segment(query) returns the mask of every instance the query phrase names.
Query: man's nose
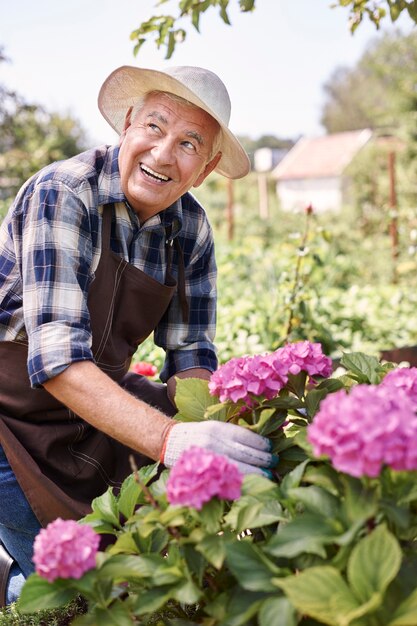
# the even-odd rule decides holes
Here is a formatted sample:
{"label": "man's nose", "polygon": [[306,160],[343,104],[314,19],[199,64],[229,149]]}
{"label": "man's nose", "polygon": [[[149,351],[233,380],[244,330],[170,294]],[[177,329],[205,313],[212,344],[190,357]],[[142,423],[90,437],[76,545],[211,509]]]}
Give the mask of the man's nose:
{"label": "man's nose", "polygon": [[166,164],[170,164],[174,162],[176,157],[175,154],[175,145],[173,140],[168,137],[162,137],[156,144],[153,149],[154,157],[158,162]]}

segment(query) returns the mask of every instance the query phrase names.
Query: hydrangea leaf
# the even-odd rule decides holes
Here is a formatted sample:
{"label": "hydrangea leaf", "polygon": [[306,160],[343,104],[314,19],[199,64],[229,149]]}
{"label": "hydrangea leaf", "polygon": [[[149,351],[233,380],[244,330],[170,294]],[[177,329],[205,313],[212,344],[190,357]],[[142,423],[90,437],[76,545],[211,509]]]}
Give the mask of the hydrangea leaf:
{"label": "hydrangea leaf", "polygon": [[121,527],[118,510],[116,497],[110,487],[106,492],[92,501],[92,505],[93,512],[98,513],[104,521],[109,523],[118,528]]}
{"label": "hydrangea leaf", "polygon": [[306,487],[301,487],[290,489],[288,492],[289,497],[303,504],[306,510],[311,512],[320,514],[337,519],[339,516],[340,500],[324,489],[315,485]]}
{"label": "hydrangea leaf", "polygon": [[91,616],[94,619],[88,624],[100,624],[100,626],[131,626],[132,622],[129,608],[126,604],[119,600],[117,600],[108,608],[94,607]]}
{"label": "hydrangea leaf", "polygon": [[133,514],[138,502],[139,497],[143,490],[143,485],[145,485],[156,475],[158,468],[158,462],[150,465],[140,468],[137,475],[139,482],[134,474],[132,474],[126,478],[122,485],[119,496],[117,500],[118,509],[127,519]]}
{"label": "hydrangea leaf", "polygon": [[226,554],[225,543],[226,541],[224,535],[219,535],[208,535],[196,546],[196,550],[200,552],[205,558],[209,562],[218,570],[222,567]]}
{"label": "hydrangea leaf", "polygon": [[134,614],[138,616],[156,611],[162,608],[171,597],[171,589],[169,585],[165,587],[154,587],[139,594],[136,601],[134,603],[132,609]]}
{"label": "hydrangea leaf", "polygon": [[223,514],[224,510],[224,502],[214,496],[210,501],[205,503],[199,513],[201,519],[208,533],[214,533],[219,532],[221,524]]}
{"label": "hydrangea leaf", "polygon": [[315,554],[324,558],[326,557],[325,545],[333,543],[335,539],[340,533],[334,521],[321,515],[309,513],[305,513],[300,517],[295,518],[287,524],[280,527],[279,532],[269,540],[265,549],[266,552],[276,557],[292,558],[304,553],[311,554]]}
{"label": "hydrangea leaf", "polygon": [[354,378],[358,383],[377,384],[380,382],[382,369],[379,361],[376,357],[367,355],[360,352],[354,353],[344,353],[341,359],[341,365],[347,369],[349,373],[352,373]]}
{"label": "hydrangea leaf", "polygon": [[19,599],[19,610],[23,613],[32,613],[39,610],[50,609],[62,606],[75,598],[78,594],[77,590],[69,588],[66,581],[58,579],[51,583],[36,574],[33,574],[28,577],[23,587],[21,595]]}
{"label": "hydrangea leaf", "polygon": [[260,608],[258,618],[259,622],[259,626],[296,626],[298,621],[294,607],[286,597],[272,597],[263,602]]}
{"label": "hydrangea leaf", "polygon": [[312,567],[296,575],[285,578],[274,579],[274,583],[283,590],[294,606],[302,613],[330,626],[348,626],[352,621],[349,615],[359,608],[359,604],[338,570],[329,566],[321,566],[319,567]]}
{"label": "hydrangea leaf", "polygon": [[243,540],[235,543],[226,544],[226,558],[227,564],[231,571],[244,589],[251,591],[261,591],[266,592],[275,590],[274,586],[271,582],[272,577],[279,575],[280,569],[258,548],[247,540]]}
{"label": "hydrangea leaf", "polygon": [[353,550],[348,563],[347,573],[349,582],[355,594],[363,603],[368,601],[376,594],[380,594],[381,598],[390,583],[396,576],[400,568],[402,556],[399,544],[395,537],[389,532],[385,526],[381,525],[375,529],[372,533],[360,541]]}
{"label": "hydrangea leaf", "polygon": [[284,516],[282,507],[278,500],[274,499],[260,499],[254,496],[245,496],[234,502],[229,512],[225,517],[226,523],[238,533],[242,532],[246,529],[252,529],[278,522],[284,520]]}
{"label": "hydrangea leaf", "polygon": [[205,419],[205,415],[206,409],[210,406],[218,403],[218,398],[211,396],[208,387],[208,381],[196,378],[185,378],[187,379],[176,378],[176,387],[175,402],[180,414],[175,417],[181,421],[201,421]]}

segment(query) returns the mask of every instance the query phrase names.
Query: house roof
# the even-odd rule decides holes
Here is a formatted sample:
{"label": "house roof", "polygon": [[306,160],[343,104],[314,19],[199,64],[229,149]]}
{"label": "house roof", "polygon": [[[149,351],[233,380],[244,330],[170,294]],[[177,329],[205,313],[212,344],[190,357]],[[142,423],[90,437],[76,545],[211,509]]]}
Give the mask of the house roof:
{"label": "house roof", "polygon": [[372,131],[368,129],[361,130],[344,132],[309,138],[301,138],[276,167],[272,174],[275,179],[279,180],[339,177],[361,148],[368,142],[372,135]]}

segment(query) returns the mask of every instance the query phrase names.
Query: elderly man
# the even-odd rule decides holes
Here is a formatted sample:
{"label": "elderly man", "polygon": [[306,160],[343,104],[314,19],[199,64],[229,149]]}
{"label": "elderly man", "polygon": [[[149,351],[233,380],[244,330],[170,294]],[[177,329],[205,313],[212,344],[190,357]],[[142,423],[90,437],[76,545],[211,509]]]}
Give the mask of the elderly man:
{"label": "elderly man", "polygon": [[[44,168],[24,184],[2,225],[0,236],[0,360],[0,606],[17,598],[25,578],[32,570],[32,542],[40,527],[59,516],[76,519],[90,511],[90,502],[110,485],[117,487],[130,472],[128,457],[133,452],[139,465],[158,459],[170,468],[184,450],[194,443],[230,457],[245,472],[263,472],[274,464],[269,441],[240,427],[213,421],[191,424],[173,422],[175,377],[209,377],[217,365],[213,342],[215,321],[215,264],[211,229],[204,211],[189,190],[200,185],[213,170],[233,179],[245,176],[250,169],[247,155],[228,127],[231,103],[225,86],[212,71],[195,67],[175,67],[162,72],[125,66],[114,71],[103,84],[99,96],[99,109],[120,136],[119,146],[102,146]],[[132,355],[140,343],[154,330],[156,343],[167,351],[160,384],[152,383],[128,371]]]}

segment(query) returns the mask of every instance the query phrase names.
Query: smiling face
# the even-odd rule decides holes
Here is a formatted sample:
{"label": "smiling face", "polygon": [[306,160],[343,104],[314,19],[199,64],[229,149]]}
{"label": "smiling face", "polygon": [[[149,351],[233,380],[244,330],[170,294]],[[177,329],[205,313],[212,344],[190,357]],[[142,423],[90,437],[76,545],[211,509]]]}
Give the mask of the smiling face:
{"label": "smiling face", "polygon": [[120,138],[119,166],[122,189],[130,205],[137,213],[141,223],[168,207],[192,187],[198,187],[218,163],[221,153],[212,156],[213,146],[220,127],[210,115],[201,109],[192,107],[163,93],[151,93],[132,121],[130,109],[126,115],[125,126]]}

